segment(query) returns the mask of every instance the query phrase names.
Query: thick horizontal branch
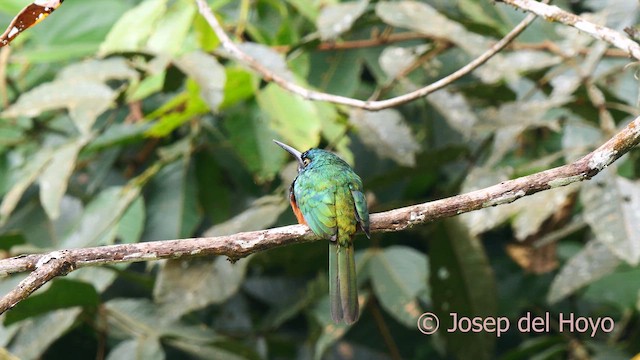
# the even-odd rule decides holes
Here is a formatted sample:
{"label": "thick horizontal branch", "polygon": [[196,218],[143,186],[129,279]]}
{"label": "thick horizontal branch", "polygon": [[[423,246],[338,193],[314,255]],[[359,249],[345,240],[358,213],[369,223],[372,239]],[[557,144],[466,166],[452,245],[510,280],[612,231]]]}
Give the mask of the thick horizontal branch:
{"label": "thick horizontal branch", "polygon": [[241,50],[228,36],[208,5],[205,0],[196,0],[199,10],[219,39],[224,48],[235,58],[248,66],[262,76],[265,81],[272,81],[288,91],[301,96],[307,100],[324,101],[372,111],[377,111],[401,105],[426,96],[445,87],[473,71],[503,49],[529,25],[536,18],[533,14],[526,17],[503,38],[482,54],[461,68],[449,75],[429,85],[412,92],[389,99],[374,101],[366,101],[312,90],[296,84],[273,72],[265,67],[257,60]]}
{"label": "thick horizontal branch", "polygon": [[[306,225],[293,225],[271,229],[239,233],[232,235],[207,238],[197,238],[114,245],[89,248],[61,250],[52,253],[22,256],[0,260],[0,275],[4,276],[18,272],[33,271],[28,278],[0,301],[0,314],[10,308],[53,277],[65,274],[76,268],[116,263],[185,258],[209,255],[223,255],[235,260],[256,252],[286,245],[318,240]],[[431,202],[401,208],[371,215],[371,232],[401,231],[416,225],[488,207],[506,204],[528,195],[591,178],[626,153],[640,142],[640,117],[637,117],[611,139],[594,151],[573,163],[508,181],[483,189]]]}
{"label": "thick horizontal branch", "polygon": [[640,45],[626,36],[625,34],[607,27],[598,25],[588,21],[581,17],[563,10],[559,7],[532,0],[498,0],[515,7],[535,14],[547,20],[554,21],[573,27],[586,33],[597,39],[602,40],[628,53],[628,55],[640,60]]}

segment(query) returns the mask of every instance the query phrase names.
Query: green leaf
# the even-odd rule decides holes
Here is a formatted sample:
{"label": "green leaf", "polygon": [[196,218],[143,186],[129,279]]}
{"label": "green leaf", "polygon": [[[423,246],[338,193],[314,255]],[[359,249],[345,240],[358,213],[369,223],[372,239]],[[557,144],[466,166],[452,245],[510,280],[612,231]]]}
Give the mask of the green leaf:
{"label": "green leaf", "polygon": [[239,67],[226,67],[225,70],[226,74],[225,76],[227,80],[224,84],[224,99],[218,108],[223,109],[232,106],[239,102],[253,97],[258,88],[259,80],[254,74]]}
{"label": "green leaf", "polygon": [[35,294],[17,304],[11,311],[6,314],[4,321],[5,326],[33,317],[47,313],[53,310],[68,308],[77,306],[86,307],[96,307],[99,303],[99,298],[94,288],[89,284],[82,282],[64,279],[56,279],[46,290]]}
{"label": "green leaf", "polygon": [[112,241],[119,221],[129,206],[139,195],[141,189],[134,187],[110,187],[99,193],[86,207],[80,219],[70,234],[66,236],[61,245],[62,248],[76,248],[100,245],[104,245]]}
{"label": "green leaf", "polygon": [[153,123],[147,122],[139,123],[122,123],[110,125],[106,130],[88,144],[84,150],[87,151],[99,151],[108,148],[118,148],[118,147],[133,143],[140,142],[144,139],[144,135],[153,125]]}
{"label": "green leaf", "polygon": [[637,308],[640,291],[640,284],[636,281],[640,276],[640,269],[628,269],[613,273],[591,283],[586,290],[584,294],[584,298],[597,303],[603,302],[616,305],[622,311],[626,311],[629,309]]}
{"label": "green leaf", "polygon": [[134,339],[122,341],[108,353],[107,360],[137,360],[156,359],[161,360],[165,359],[165,354],[158,338],[156,337],[151,337],[139,336]]}
{"label": "green leaf", "polygon": [[154,299],[161,307],[164,318],[172,318],[176,319],[185,314],[194,310],[202,308],[208,305],[222,303],[237,292],[244,279],[246,268],[250,259],[242,259],[232,264],[226,257],[216,257],[215,260],[208,259],[188,260],[170,260],[165,263],[157,278],[154,289]]}
{"label": "green leaf", "polygon": [[357,50],[345,50],[338,53],[328,52],[317,52],[312,54],[310,61],[310,66],[308,80],[312,85],[326,92],[349,97],[354,96],[358,88],[361,84],[361,76],[363,69],[363,65],[362,52]]}
{"label": "green leaf", "polygon": [[162,17],[166,12],[167,0],[146,0],[137,6],[127,11],[113,26],[103,43],[101,44],[99,52],[105,54],[117,52],[136,51],[143,50],[143,46],[147,42],[155,27]]}
{"label": "green leaf", "polygon": [[121,241],[123,243],[135,243],[139,241],[144,229],[145,221],[145,209],[143,197],[139,197],[133,201],[120,220],[118,224],[117,236]]}
{"label": "green leaf", "polygon": [[318,111],[313,102],[303,99],[297,95],[291,94],[274,83],[268,85],[261,91],[257,95],[257,100],[262,112],[268,117],[270,127],[276,131],[282,138],[288,144],[302,151],[317,146],[320,139],[320,128],[321,120]]}
{"label": "green leaf", "polygon": [[176,64],[182,71],[195,80],[200,89],[200,95],[207,104],[212,112],[217,110],[223,99],[226,79],[226,75],[224,67],[218,63],[215,57],[200,51],[196,51],[184,55],[177,60]]}
{"label": "green leaf", "polygon": [[[430,244],[430,279],[435,312],[440,320],[440,329],[452,329],[450,313],[455,312],[458,316],[481,317],[495,316],[497,309],[497,291],[494,275],[482,245],[477,238],[471,237],[463,224],[455,218],[445,221],[444,227],[447,232],[441,232]],[[454,332],[438,331],[445,338],[447,347],[451,353],[460,359],[472,358],[477,359],[493,359],[493,351],[496,337],[494,333],[482,332]]]}
{"label": "green leaf", "polygon": [[169,8],[159,21],[156,27],[150,37],[147,44],[147,49],[159,54],[167,54],[176,55],[182,50],[190,27],[196,13],[196,2],[188,0],[176,0]]}
{"label": "green leaf", "polygon": [[368,0],[362,0],[358,1],[351,1],[333,4],[322,7],[319,16],[317,17],[316,24],[320,34],[321,39],[326,40],[334,40],[342,34],[350,29],[355,21],[365,12],[368,6],[369,2]]}
{"label": "green leaf", "polygon": [[640,262],[640,212],[640,182],[630,180],[617,176],[611,171],[606,171],[592,181],[584,184],[581,198],[584,209],[584,218],[594,232],[596,239],[608,247],[610,251],[621,259],[634,266]]}
{"label": "green leaf", "polygon": [[248,170],[253,173],[256,181],[260,183],[271,180],[280,169],[282,165],[287,159],[287,154],[283,151],[274,151],[273,144],[273,139],[279,136],[270,128],[267,120],[255,103],[251,102],[247,108],[235,109],[229,112],[226,120],[223,124],[224,128],[229,134],[229,140],[233,148]]}
{"label": "green leaf", "polygon": [[203,236],[211,237],[235,234],[235,233],[265,229],[273,225],[284,211],[288,208],[288,204],[284,197],[267,195],[255,200],[245,211],[222,223],[213,226],[204,232]]}
{"label": "green leaf", "polygon": [[185,157],[166,165],[150,182],[147,187],[148,194],[147,207],[147,220],[143,237],[144,241],[168,239],[175,239],[189,237],[199,221],[200,216],[195,195],[195,179],[192,172],[189,168],[189,159]]}
{"label": "green leaf", "polygon": [[60,203],[67,189],[67,185],[75,167],[78,154],[82,148],[89,140],[86,136],[72,140],[52,151],[52,159],[45,167],[42,173],[39,177],[40,191],[40,198],[43,207],[50,219],[57,219],[60,214]]}
{"label": "green leaf", "polygon": [[139,75],[135,70],[130,67],[126,59],[122,57],[113,57],[105,59],[93,59],[71,64],[62,69],[57,76],[57,80],[74,81],[86,81],[105,82],[109,80],[129,80],[134,82],[138,80]]}
{"label": "green leaf", "polygon": [[418,294],[426,289],[428,280],[428,262],[425,255],[411,248],[402,246],[391,246],[374,254],[370,261],[369,270],[375,295],[387,312],[404,325],[413,329],[419,317],[423,312],[417,298]]}
{"label": "green leaf", "polygon": [[37,178],[44,170],[51,159],[53,155],[50,150],[45,148],[35,154],[23,168],[16,172],[16,177],[17,181],[12,185],[10,190],[4,196],[0,205],[0,225],[6,223],[6,221],[17,205],[22,196],[27,189]]}
{"label": "green leaf", "polygon": [[11,353],[23,359],[31,359],[40,358],[47,348],[61,337],[64,333],[68,331],[75,322],[77,317],[81,314],[82,308],[71,308],[73,309],[58,310],[36,317],[25,320],[20,325],[20,329],[8,349]]}
{"label": "green leaf", "polygon": [[116,93],[103,83],[90,80],[79,80],[75,82],[64,80],[58,80],[38,86],[21,95],[17,102],[3,112],[1,116],[14,117],[22,116],[35,117],[48,110],[67,108],[71,117],[81,134],[88,134],[98,116],[108,109],[115,97]]}
{"label": "green leaf", "polygon": [[354,110],[351,114],[350,120],[357,126],[359,138],[369,147],[382,157],[390,158],[401,165],[411,167],[415,166],[415,161],[416,153],[420,150],[420,146],[414,136],[410,128],[399,111],[394,109],[387,109],[376,112],[372,112],[359,110]]}
{"label": "green leaf", "polygon": [[620,258],[613,254],[609,248],[600,241],[590,240],[581,251],[572,257],[562,268],[551,284],[547,299],[551,303],[557,302],[584,286],[613,272],[621,262]]}

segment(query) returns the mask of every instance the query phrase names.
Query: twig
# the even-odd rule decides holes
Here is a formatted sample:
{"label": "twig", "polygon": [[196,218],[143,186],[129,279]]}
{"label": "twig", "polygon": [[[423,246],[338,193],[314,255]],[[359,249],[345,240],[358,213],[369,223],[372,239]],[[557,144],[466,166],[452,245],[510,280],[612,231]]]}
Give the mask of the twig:
{"label": "twig", "polygon": [[[13,306],[52,278],[81,267],[127,262],[149,261],[163,259],[190,258],[207,255],[224,255],[234,260],[256,252],[286,245],[311,241],[319,239],[304,225],[292,225],[272,229],[239,233],[227,236],[161,241],[64,250],[46,254],[30,255],[0,260],[0,277],[19,272],[34,271],[19,286],[0,300],[0,314]],[[371,232],[401,231],[413,226],[483,208],[510,203],[522,197],[546,190],[589,179],[626,153],[640,142],[640,117],[637,117],[602,146],[573,163],[551,169],[467,193],[431,202],[401,208],[371,215]]]}
{"label": "twig", "polygon": [[602,40],[628,53],[628,55],[640,60],[640,45],[634,41],[630,39],[624,34],[620,32],[604,26],[597,25],[584,19],[581,17],[563,10],[556,6],[544,4],[544,3],[532,0],[498,0],[517,8],[527,11],[542,17],[546,20],[559,22],[573,27],[586,33],[597,39]]}
{"label": "twig", "polygon": [[196,0],[200,12],[216,34],[224,48],[234,57],[262,75],[265,81],[272,81],[286,90],[299,95],[308,100],[324,101],[372,111],[376,111],[404,104],[432,93],[450,84],[466,75],[483,64],[504,48],[530,24],[535,19],[535,15],[529,15],[503,38],[478,57],[453,73],[429,85],[417,90],[403,95],[388,99],[376,101],[367,101],[311,90],[293,83],[269,70],[255,59],[242,51],[228,36],[205,0]]}

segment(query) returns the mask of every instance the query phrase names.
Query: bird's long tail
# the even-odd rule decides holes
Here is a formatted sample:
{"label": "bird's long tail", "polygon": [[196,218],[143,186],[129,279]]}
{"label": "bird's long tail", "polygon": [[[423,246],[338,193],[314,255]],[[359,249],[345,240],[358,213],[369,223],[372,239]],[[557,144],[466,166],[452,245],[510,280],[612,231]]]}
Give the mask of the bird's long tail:
{"label": "bird's long tail", "polygon": [[357,290],[357,279],[355,267],[354,248],[352,241],[336,241],[329,244],[329,287],[332,317],[335,322],[339,322],[343,320],[346,324],[351,324],[357,321],[359,316],[359,308]]}

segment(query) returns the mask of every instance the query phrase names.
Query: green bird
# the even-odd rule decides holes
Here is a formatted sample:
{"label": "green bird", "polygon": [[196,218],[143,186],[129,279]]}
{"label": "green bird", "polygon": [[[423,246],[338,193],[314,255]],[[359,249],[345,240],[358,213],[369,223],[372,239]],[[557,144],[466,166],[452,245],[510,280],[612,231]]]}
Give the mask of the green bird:
{"label": "green bird", "polygon": [[329,288],[332,318],[336,322],[351,324],[358,320],[359,310],[353,239],[358,227],[369,237],[369,215],[361,179],[346,162],[333,153],[320,149],[311,149],[303,153],[281,142],[273,141],[294,156],[298,162],[298,174],[290,187],[290,202],[294,213],[299,223],[308,225],[315,235],[329,240]]}

